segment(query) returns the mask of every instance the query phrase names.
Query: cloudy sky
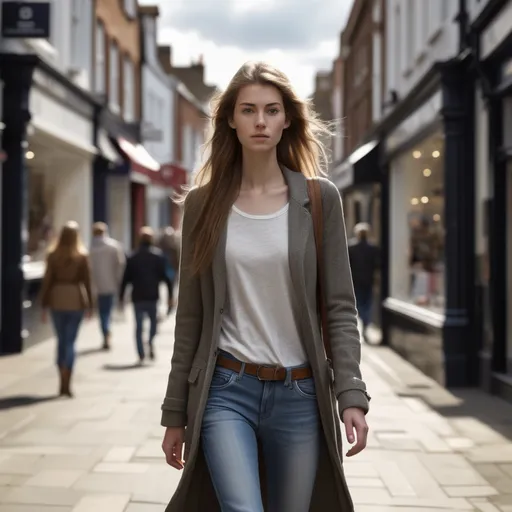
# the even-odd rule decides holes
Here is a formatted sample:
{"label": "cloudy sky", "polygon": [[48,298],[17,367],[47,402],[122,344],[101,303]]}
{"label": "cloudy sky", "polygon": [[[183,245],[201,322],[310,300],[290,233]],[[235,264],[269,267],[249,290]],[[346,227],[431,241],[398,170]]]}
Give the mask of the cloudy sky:
{"label": "cloudy sky", "polygon": [[173,64],[186,65],[203,53],[206,69],[206,80],[224,88],[238,68],[247,60],[265,60],[277,66],[289,75],[299,94],[306,96],[313,91],[315,71],[331,68],[333,59],[337,56],[339,34],[346,22],[353,0],[140,0],[140,4],[159,4],[160,12],[158,41],[162,44],[171,44],[173,48]]}

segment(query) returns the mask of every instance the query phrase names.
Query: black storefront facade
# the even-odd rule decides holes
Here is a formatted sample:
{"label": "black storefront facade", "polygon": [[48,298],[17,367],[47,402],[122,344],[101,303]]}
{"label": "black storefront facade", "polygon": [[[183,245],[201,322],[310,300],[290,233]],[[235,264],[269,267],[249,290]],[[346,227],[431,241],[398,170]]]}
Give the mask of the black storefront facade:
{"label": "black storefront facade", "polygon": [[479,118],[487,135],[486,167],[478,171],[483,173],[489,186],[489,196],[483,204],[484,212],[483,224],[486,246],[478,276],[483,323],[482,338],[483,342],[480,357],[481,382],[484,389],[512,401],[512,114],[512,28],[508,21],[512,15],[512,1],[490,1],[473,24],[472,29],[475,56],[477,60],[478,82],[482,92],[485,114]]}
{"label": "black storefront facade", "polygon": [[[36,74],[53,86],[53,99],[64,108],[68,108],[91,120],[91,127],[96,103],[93,97],[73,84],[68,78],[64,76],[33,54],[0,53],[0,71],[3,88],[2,100],[3,106],[3,117],[2,150],[5,155],[2,172],[2,198],[1,209],[2,239],[0,311],[1,316],[0,345],[0,354],[18,353],[25,347],[51,335],[50,325],[41,326],[39,318],[37,295],[41,284],[42,273],[28,275],[24,266],[28,237],[28,201],[29,177],[26,156],[29,136],[26,129],[32,117],[30,109],[30,97]],[[91,129],[89,144],[92,149],[93,133]]]}
{"label": "black storefront facade", "polygon": [[466,149],[473,147],[473,108],[474,82],[470,70],[471,59],[464,58],[435,64],[411,92],[402,99],[376,129],[380,139],[380,166],[382,174],[381,210],[382,214],[382,321],[383,341],[432,378],[447,386],[464,386],[476,384],[480,325],[475,313],[474,258],[474,166],[472,153]]}

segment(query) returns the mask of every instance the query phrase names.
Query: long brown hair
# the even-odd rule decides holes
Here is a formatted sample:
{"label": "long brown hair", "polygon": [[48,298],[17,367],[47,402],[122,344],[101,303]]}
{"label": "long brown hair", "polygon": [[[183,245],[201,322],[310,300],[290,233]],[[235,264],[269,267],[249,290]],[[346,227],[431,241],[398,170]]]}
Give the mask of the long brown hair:
{"label": "long brown hair", "polygon": [[48,253],[59,263],[66,263],[87,252],[81,241],[79,231],[79,226],[77,222],[73,221],[68,221],[62,228],[56,241]]}
{"label": "long brown hair", "polygon": [[310,177],[325,173],[328,159],[322,140],[332,135],[326,123],[322,122],[314,111],[310,101],[299,98],[286,75],[282,72],[268,64],[260,62],[248,62],[242,66],[234,76],[225,90],[212,99],[212,124],[213,134],[204,148],[210,153],[196,176],[196,184],[201,190],[200,212],[190,234],[194,243],[192,262],[186,262],[194,274],[203,272],[211,263],[215,249],[233,203],[238,195],[241,183],[242,148],[235,131],[228,125],[233,116],[239,92],[243,87],[254,84],[271,85],[277,88],[282,96],[286,115],[290,125],[283,133],[282,138],[277,147],[277,160],[281,165]]}

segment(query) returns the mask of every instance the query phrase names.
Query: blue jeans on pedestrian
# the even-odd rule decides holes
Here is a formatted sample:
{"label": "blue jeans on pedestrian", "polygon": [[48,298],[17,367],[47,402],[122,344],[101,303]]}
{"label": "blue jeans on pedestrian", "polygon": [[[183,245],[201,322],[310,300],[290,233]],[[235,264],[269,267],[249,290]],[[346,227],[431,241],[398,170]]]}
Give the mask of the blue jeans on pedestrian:
{"label": "blue jeans on pedestrian", "polygon": [[371,322],[372,318],[373,289],[369,288],[355,288],[356,303],[359,316],[363,324],[364,328],[367,328]]}
{"label": "blue jeans on pedestrian", "polygon": [[134,302],[134,308],[136,324],[136,338],[137,348],[140,359],[144,359],[144,351],[142,335],[143,335],[143,328],[144,320],[147,314],[150,321],[150,332],[148,342],[151,348],[157,331],[157,301],[142,301],[140,302]]}
{"label": "blue jeans on pedestrian", "polygon": [[[266,471],[268,503],[267,512],[308,512],[317,472],[322,428],[319,415],[313,378],[291,381],[289,371],[286,381],[261,381],[256,377],[244,373],[244,366],[239,373],[217,366],[214,373],[202,422],[201,438],[203,450],[212,481],[222,512],[263,512],[258,463],[258,443],[261,447]],[[223,352],[224,356],[235,358]]]}
{"label": "blue jeans on pedestrian", "polygon": [[64,311],[52,310],[51,315],[58,342],[57,347],[57,366],[71,370],[73,369],[75,358],[75,343],[80,325],[84,315],[84,311]]}
{"label": "blue jeans on pedestrian", "polygon": [[114,294],[99,294],[97,298],[98,308],[98,312],[102,334],[105,338],[110,332],[110,328],[111,316],[114,300]]}

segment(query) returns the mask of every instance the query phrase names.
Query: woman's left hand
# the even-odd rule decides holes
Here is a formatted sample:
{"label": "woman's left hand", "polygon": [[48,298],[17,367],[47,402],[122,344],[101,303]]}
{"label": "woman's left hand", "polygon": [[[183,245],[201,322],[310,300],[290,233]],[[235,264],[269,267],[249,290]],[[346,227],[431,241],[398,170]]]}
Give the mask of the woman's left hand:
{"label": "woman's left hand", "polygon": [[355,407],[344,409],[343,414],[343,421],[345,425],[347,438],[351,444],[357,440],[356,444],[350,448],[346,455],[348,458],[359,453],[365,448],[367,443],[368,427],[363,410]]}

